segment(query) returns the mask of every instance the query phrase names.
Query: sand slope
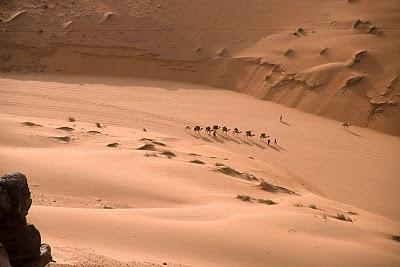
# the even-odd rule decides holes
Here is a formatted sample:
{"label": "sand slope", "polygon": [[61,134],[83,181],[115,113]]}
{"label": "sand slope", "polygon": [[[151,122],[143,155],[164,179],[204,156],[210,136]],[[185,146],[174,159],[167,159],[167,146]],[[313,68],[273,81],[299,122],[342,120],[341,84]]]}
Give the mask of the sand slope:
{"label": "sand slope", "polygon": [[105,75],[154,78],[182,81],[239,91],[264,99],[337,120],[344,121],[396,135],[400,135],[399,93],[400,89],[399,74],[399,31],[400,25],[399,0],[380,1],[368,0],[333,0],[319,1],[309,0],[297,1],[285,0],[263,1],[227,0],[194,2],[158,1],[43,1],[25,0],[0,3],[0,69],[4,72],[37,72]]}
{"label": "sand slope", "polygon": [[[400,213],[394,204],[399,201],[399,139],[362,128],[352,127],[349,132],[341,128],[340,123],[232,92],[189,84],[163,81],[58,75],[6,75],[0,81],[0,172],[21,171],[28,175],[34,204],[28,218],[42,231],[43,239],[52,244],[57,264],[72,264],[110,266],[159,266],[165,263],[171,266],[233,266],[320,265],[331,264],[357,266],[399,266],[400,245],[390,237],[400,231]],[[214,123],[266,133],[277,139],[279,146],[269,146],[256,137],[252,140],[221,134],[215,139],[203,133],[199,135],[183,130],[186,125],[205,127]],[[264,180],[278,192],[264,191],[257,186]],[[239,193],[255,198],[249,202],[236,199]],[[272,205],[258,203],[257,199],[270,199],[278,204]],[[349,222],[336,219],[338,212],[353,221]],[[99,122],[106,127],[97,128],[94,122]],[[77,122],[68,122],[68,116],[74,117]],[[114,147],[106,146],[115,142],[120,145]],[[282,113],[285,123],[278,122]],[[61,140],[56,137],[70,137]]]}

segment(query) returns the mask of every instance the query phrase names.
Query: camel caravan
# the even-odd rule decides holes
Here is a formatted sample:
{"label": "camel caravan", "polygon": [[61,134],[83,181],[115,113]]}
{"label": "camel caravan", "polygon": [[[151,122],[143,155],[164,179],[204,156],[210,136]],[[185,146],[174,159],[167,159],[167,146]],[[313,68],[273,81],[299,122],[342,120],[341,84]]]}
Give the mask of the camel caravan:
{"label": "camel caravan", "polygon": [[[213,125],[215,126],[208,126],[204,128],[205,133],[208,135],[212,136],[216,139],[218,130],[221,129],[222,133],[222,135],[228,135],[228,133],[232,130],[226,126],[221,127],[217,125]],[[261,133],[259,136],[259,140],[263,142],[267,142],[268,146],[270,146],[271,141],[270,136],[265,133]],[[252,140],[254,136],[257,136],[250,130],[246,130],[248,131],[243,132],[244,136],[245,139],[249,139]],[[234,128],[232,131],[232,135],[236,137],[240,137],[241,132],[238,128]],[[193,129],[194,133],[197,134],[201,134],[203,127],[197,125]],[[346,130],[349,131],[349,126],[350,128],[351,124],[346,122],[343,122],[341,126]],[[186,126],[184,131],[188,132],[192,130],[192,126]],[[277,140],[275,137],[274,142],[274,146],[278,146]],[[280,118],[280,122],[283,122],[283,117],[281,114]]]}
{"label": "camel caravan", "polygon": [[[211,136],[214,138],[218,137],[217,136],[218,131],[221,129],[222,135],[228,135],[231,130],[231,129],[226,126],[221,127],[217,125],[213,125],[215,126],[208,126],[204,128],[205,135],[206,134]],[[194,127],[188,126],[185,127],[185,131],[188,132],[192,130],[193,129],[194,134],[201,134],[203,127],[197,125],[197,126]],[[265,133],[261,133],[259,137],[259,140],[263,142],[267,142],[269,146],[270,144],[270,136]],[[255,135],[252,130],[248,130],[243,132],[245,140],[246,139],[248,139],[252,140]],[[241,132],[238,128],[234,128],[232,131],[232,135],[236,137],[240,137]],[[278,145],[276,138],[274,141],[274,145]]]}

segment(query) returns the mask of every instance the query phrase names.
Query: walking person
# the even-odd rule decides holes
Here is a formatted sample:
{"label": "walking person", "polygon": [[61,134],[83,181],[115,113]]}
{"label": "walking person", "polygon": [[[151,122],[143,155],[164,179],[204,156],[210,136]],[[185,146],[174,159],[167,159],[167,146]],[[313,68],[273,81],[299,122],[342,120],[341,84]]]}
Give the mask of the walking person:
{"label": "walking person", "polygon": [[282,114],[281,116],[280,114],[280,122],[282,122],[283,118]]}
{"label": "walking person", "polygon": [[278,145],[277,140],[275,137],[274,141],[274,145],[277,146]]}
{"label": "walking person", "polygon": [[270,139],[268,139],[268,146],[270,146]]}

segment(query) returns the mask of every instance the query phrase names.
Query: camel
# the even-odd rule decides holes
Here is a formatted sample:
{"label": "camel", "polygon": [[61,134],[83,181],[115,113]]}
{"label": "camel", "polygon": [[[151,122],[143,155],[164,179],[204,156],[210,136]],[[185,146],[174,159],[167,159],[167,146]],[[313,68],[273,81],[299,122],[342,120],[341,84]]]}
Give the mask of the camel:
{"label": "camel", "polygon": [[240,132],[238,128],[234,128],[233,133],[234,135],[239,136],[239,135],[241,132],[241,130]]}
{"label": "camel", "polygon": [[252,133],[253,132],[249,130],[245,132],[245,137],[247,138],[251,138],[256,135]]}
{"label": "camel", "polygon": [[213,128],[213,130],[217,131],[217,130],[221,128],[217,125],[214,125]]}
{"label": "camel", "polygon": [[209,126],[208,125],[205,129],[205,132],[210,135],[212,131],[212,128]]}
{"label": "camel", "polygon": [[222,131],[224,134],[228,134],[228,132],[232,129],[228,129],[225,125],[222,129]]}
{"label": "camel", "polygon": [[342,125],[343,128],[347,130],[348,130],[351,125],[350,123],[344,122]]}
{"label": "camel", "polygon": [[195,126],[193,130],[195,131],[193,132],[200,134],[200,133],[203,128],[199,126]]}
{"label": "camel", "polygon": [[261,133],[260,136],[260,140],[262,141],[266,140],[269,136],[268,137],[265,133]]}
{"label": "camel", "polygon": [[191,130],[191,126],[186,126],[185,129],[185,131],[187,131]]}

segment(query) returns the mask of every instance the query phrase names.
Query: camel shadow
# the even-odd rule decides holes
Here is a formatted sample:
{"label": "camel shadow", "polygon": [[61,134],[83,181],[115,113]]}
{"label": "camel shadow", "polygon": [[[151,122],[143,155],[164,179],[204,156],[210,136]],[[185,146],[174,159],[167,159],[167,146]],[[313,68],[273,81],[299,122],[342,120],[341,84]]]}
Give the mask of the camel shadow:
{"label": "camel shadow", "polygon": [[278,146],[270,146],[268,147],[276,151],[281,153],[281,148]]}
{"label": "camel shadow", "polygon": [[276,145],[276,146],[279,150],[288,151],[286,149],[279,145]]}
{"label": "camel shadow", "polygon": [[213,137],[213,141],[214,140],[217,142],[223,144],[221,143],[225,143],[225,141],[221,138],[223,137],[221,137],[215,136],[217,137]]}
{"label": "camel shadow", "polygon": [[253,144],[257,147],[261,149],[265,149],[266,147],[258,143],[256,142],[258,141],[252,141],[254,140],[251,141],[252,143]]}
{"label": "camel shadow", "polygon": [[213,142],[210,138],[206,138],[208,137],[202,135],[190,134],[191,136],[197,139],[202,140],[206,142],[212,143]]}
{"label": "camel shadow", "polygon": [[228,142],[233,142],[237,144],[240,144],[240,141],[236,140],[236,139],[226,135],[221,135],[220,137],[224,140]]}
{"label": "camel shadow", "polygon": [[242,142],[247,145],[252,146],[254,145],[250,142],[246,140],[241,139]]}
{"label": "camel shadow", "polygon": [[292,126],[292,125],[284,121],[280,121],[281,123],[287,126],[293,127]]}
{"label": "camel shadow", "polygon": [[347,130],[347,132],[353,135],[358,137],[362,137],[362,136],[350,130]]}

